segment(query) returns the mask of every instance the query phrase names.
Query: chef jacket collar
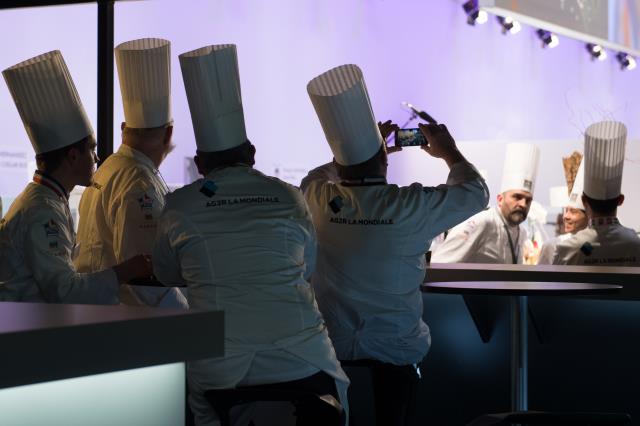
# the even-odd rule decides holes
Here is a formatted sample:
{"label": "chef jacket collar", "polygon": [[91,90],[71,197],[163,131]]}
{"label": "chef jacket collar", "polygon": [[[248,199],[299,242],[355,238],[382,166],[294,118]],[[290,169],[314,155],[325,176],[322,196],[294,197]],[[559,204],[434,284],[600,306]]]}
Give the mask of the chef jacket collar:
{"label": "chef jacket collar", "polygon": [[386,185],[387,181],[385,177],[367,177],[360,179],[347,179],[341,180],[340,184],[343,186],[367,186],[382,185]]}
{"label": "chef jacket collar", "polygon": [[57,180],[41,171],[36,170],[33,177],[33,181],[36,183],[47,187],[57,194],[58,196],[67,200],[69,199],[69,195],[65,189]]}
{"label": "chef jacket collar", "polygon": [[136,161],[150,168],[153,174],[159,178],[163,187],[165,192],[169,193],[169,188],[161,174],[159,170],[151,159],[143,153],[123,143],[119,148],[118,153],[126,157],[132,158]]}
{"label": "chef jacket collar", "polygon": [[158,170],[154,163],[148,156],[141,152],[125,144],[121,144],[120,148],[118,149],[118,153],[126,157],[132,158],[145,165],[152,169],[157,174]]}
{"label": "chef jacket collar", "polygon": [[613,225],[619,225],[620,223],[617,217],[613,216],[609,216],[605,217],[589,218],[589,227],[593,228],[595,227]]}
{"label": "chef jacket collar", "polygon": [[251,168],[252,166],[248,164],[244,163],[235,163],[231,165],[225,165],[217,167],[213,169],[208,173],[207,172],[207,176],[211,175],[219,171],[232,167],[242,167]]}

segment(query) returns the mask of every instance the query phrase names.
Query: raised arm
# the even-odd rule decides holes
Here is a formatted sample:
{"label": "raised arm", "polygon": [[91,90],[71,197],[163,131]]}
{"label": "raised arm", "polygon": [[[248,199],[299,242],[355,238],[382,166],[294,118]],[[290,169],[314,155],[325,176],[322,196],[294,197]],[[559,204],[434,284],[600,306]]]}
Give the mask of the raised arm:
{"label": "raised arm", "polygon": [[430,239],[462,222],[486,208],[489,198],[489,192],[484,180],[473,165],[469,163],[458,149],[453,138],[443,124],[437,125],[420,125],[420,129],[429,143],[421,148],[434,158],[439,158],[445,161],[450,170],[445,184],[434,187],[423,188],[423,201],[428,207],[429,215],[425,224],[429,232],[428,238]]}

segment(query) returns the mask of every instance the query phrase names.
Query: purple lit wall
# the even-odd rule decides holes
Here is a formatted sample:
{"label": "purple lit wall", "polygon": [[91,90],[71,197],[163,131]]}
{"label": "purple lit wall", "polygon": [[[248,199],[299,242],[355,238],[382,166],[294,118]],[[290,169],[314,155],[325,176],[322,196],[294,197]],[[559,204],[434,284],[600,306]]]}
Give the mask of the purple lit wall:
{"label": "purple lit wall", "polygon": [[[498,190],[502,169],[504,143],[511,141],[532,141],[542,148],[536,196],[542,204],[548,204],[548,187],[563,184],[560,156],[581,148],[581,131],[592,121],[612,117],[627,124],[630,134],[624,184],[640,179],[638,139],[640,135],[640,71],[620,72],[611,52],[609,61],[591,63],[582,43],[563,37],[556,49],[542,49],[531,27],[514,36],[502,36],[494,19],[482,26],[468,27],[459,0],[326,0],[322,1],[302,0],[253,1],[245,0],[157,0],[116,3],[115,43],[139,37],[164,37],[172,41],[175,141],[177,148],[161,167],[166,180],[171,183],[185,183],[184,158],[194,154],[195,144],[177,54],[208,44],[237,43],[248,136],[258,148],[257,167],[268,174],[278,173],[284,178],[295,182],[305,170],[332,158],[306,92],[307,81],[331,67],[346,63],[357,63],[363,69],[376,117],[404,123],[409,115],[399,106],[402,100],[413,102],[447,125],[471,161],[486,172],[493,194]],[[0,11],[0,64],[3,68],[38,52],[61,46],[91,117],[95,117],[95,11],[91,6],[57,8],[54,24],[44,11]],[[390,165],[390,180],[401,184],[417,181],[432,185],[442,182],[446,175],[445,167],[414,147],[392,157]],[[6,136],[0,144],[23,143],[26,137],[3,84],[0,88],[0,118]],[[119,92],[116,88],[114,133],[119,136],[119,123],[123,118]],[[627,203],[621,213],[635,209],[637,190],[627,189]]]}
{"label": "purple lit wall", "polygon": [[[97,63],[96,59],[97,33],[96,29],[97,15],[96,7],[90,4],[70,7],[55,7],[0,10],[0,71],[31,57],[53,50],[61,50],[91,122],[96,126],[97,98],[96,87]],[[34,154],[28,138],[3,78],[0,78],[0,126],[2,133],[0,140],[0,195],[4,202],[5,213],[13,197],[19,193],[31,178],[28,171],[35,168]]]}

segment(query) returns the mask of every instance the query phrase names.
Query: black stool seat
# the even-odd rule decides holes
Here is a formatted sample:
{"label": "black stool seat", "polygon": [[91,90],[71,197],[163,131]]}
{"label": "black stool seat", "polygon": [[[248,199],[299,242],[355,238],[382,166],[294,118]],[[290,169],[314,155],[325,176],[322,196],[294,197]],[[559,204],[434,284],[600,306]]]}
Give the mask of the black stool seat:
{"label": "black stool seat", "polygon": [[566,426],[566,425],[585,426],[619,426],[631,424],[631,416],[625,413],[599,413],[577,412],[544,412],[528,411],[526,412],[517,412],[493,414],[488,414],[477,418],[466,426],[505,426],[514,424],[523,425]]}
{"label": "black stool seat", "polygon": [[221,426],[230,426],[230,409],[234,406],[246,403],[262,401],[283,401],[292,403],[296,409],[297,426],[342,426],[344,422],[344,411],[342,405],[331,395],[320,395],[310,392],[273,387],[268,389],[249,387],[242,387],[233,389],[210,390],[205,392],[205,396],[220,418]]}

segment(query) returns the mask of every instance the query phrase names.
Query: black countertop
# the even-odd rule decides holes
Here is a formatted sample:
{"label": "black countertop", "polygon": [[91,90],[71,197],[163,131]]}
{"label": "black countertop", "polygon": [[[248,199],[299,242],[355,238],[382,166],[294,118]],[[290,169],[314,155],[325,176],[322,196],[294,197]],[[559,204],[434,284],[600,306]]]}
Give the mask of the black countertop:
{"label": "black countertop", "polygon": [[16,386],[142,367],[220,356],[224,354],[224,319],[222,311],[189,311],[139,307],[26,303],[0,302],[0,388]]}

